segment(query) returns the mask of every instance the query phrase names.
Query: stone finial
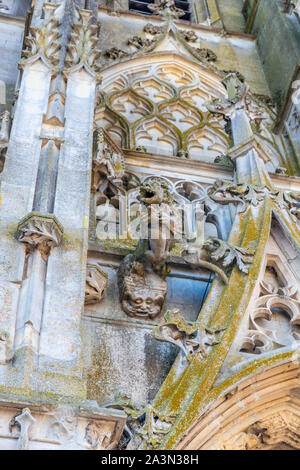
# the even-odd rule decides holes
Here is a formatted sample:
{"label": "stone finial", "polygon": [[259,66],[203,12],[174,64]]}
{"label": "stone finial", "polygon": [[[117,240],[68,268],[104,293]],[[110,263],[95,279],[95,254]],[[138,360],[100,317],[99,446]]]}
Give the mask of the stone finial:
{"label": "stone finial", "polygon": [[159,0],[157,3],[148,5],[149,10],[153,11],[154,13],[167,19],[174,19],[182,17],[185,13],[183,10],[176,7],[174,0]]}
{"label": "stone finial", "polygon": [[23,57],[20,62],[20,66],[24,66],[27,62],[29,60],[41,58],[50,68],[57,68],[59,63],[59,52],[61,48],[59,30],[60,20],[55,14],[60,5],[54,5],[46,3],[44,7],[45,19],[45,23],[42,28],[32,27],[29,30],[29,36],[26,36],[24,41],[26,48],[23,52]]}
{"label": "stone finial", "polygon": [[105,295],[107,286],[107,277],[108,279],[107,273],[100,268],[99,265],[93,264],[88,264],[87,267],[86,285],[85,294],[85,304],[87,305],[94,304],[98,303],[102,301]]}
{"label": "stone finial", "polygon": [[82,66],[84,66],[89,69],[92,73],[99,74],[101,67],[97,62],[102,52],[96,47],[99,40],[98,32],[99,34],[99,25],[92,25],[92,12],[87,10],[78,9],[78,19],[73,26],[73,30],[67,48],[67,53],[65,63],[66,69],[70,71],[77,69]]}
{"label": "stone finial", "polygon": [[63,228],[54,215],[50,214],[41,214],[36,212],[32,212],[22,219],[18,225],[17,232],[17,239],[26,245],[27,252],[29,253],[35,249],[39,250],[44,260],[47,261],[52,249],[55,247],[59,246],[62,240]]}

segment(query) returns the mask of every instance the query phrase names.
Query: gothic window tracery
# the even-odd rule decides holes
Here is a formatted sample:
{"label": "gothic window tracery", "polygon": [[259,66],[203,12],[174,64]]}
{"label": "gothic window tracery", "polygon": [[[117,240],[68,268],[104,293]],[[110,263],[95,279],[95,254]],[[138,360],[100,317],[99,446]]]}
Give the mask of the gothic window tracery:
{"label": "gothic window tracery", "polygon": [[[221,116],[209,114],[206,105],[213,98],[225,96],[226,92],[224,87],[220,81],[201,69],[169,58],[162,63],[162,58],[153,58],[148,66],[139,63],[131,64],[129,72],[125,63],[119,73],[111,71],[105,76],[100,90],[105,96],[106,109],[102,111],[104,117],[101,122],[108,132],[118,134],[117,143],[123,147],[133,149],[142,149],[149,153],[171,156],[184,156],[201,161],[213,163],[216,157],[226,153],[230,140],[226,132],[226,122]],[[121,128],[117,131],[118,124]]]}

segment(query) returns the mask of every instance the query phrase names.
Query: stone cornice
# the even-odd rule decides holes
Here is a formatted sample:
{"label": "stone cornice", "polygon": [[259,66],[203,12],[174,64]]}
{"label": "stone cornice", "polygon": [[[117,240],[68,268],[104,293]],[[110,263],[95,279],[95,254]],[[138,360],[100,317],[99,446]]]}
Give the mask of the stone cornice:
{"label": "stone cornice", "polygon": [[168,176],[176,178],[178,177],[183,178],[192,176],[196,180],[203,181],[207,180],[208,183],[214,182],[216,178],[220,178],[222,177],[226,179],[231,180],[233,176],[233,169],[219,164],[201,162],[193,160],[170,156],[164,156],[151,154],[149,153],[145,154],[134,151],[124,151],[125,159],[128,166],[147,171],[148,170],[153,174],[153,170],[157,170],[161,171],[168,172]]}
{"label": "stone cornice", "polygon": [[[150,17],[152,23],[162,24],[165,21],[159,16],[153,15],[145,17],[145,15],[128,10],[119,10],[116,12],[105,6],[99,5],[98,11],[102,11],[107,13],[108,15],[112,14],[115,16],[132,16],[145,21],[149,21]],[[221,28],[216,28],[216,27],[193,23],[182,20],[178,20],[174,21],[176,25],[187,29],[194,30],[192,29],[209,32],[216,34],[221,34],[225,31]],[[226,35],[254,41],[255,40],[255,36],[251,34],[229,30],[226,30]]]}

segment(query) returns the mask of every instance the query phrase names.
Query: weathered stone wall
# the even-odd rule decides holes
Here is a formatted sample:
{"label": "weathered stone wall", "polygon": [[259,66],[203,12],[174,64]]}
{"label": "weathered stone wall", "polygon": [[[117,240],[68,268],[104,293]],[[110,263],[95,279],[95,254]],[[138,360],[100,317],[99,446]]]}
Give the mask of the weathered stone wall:
{"label": "weathered stone wall", "polygon": [[300,24],[298,19],[295,14],[289,15],[283,12],[283,2],[279,1],[260,0],[251,33],[257,36],[257,46],[260,56],[263,69],[270,88],[273,99],[281,106],[289,88],[296,66],[300,61]]}
{"label": "weathered stone wall", "polygon": [[6,109],[10,109],[13,99],[18,73],[18,61],[20,61],[24,30],[24,21],[20,19],[10,17],[5,15],[2,15],[0,10],[0,113]]}

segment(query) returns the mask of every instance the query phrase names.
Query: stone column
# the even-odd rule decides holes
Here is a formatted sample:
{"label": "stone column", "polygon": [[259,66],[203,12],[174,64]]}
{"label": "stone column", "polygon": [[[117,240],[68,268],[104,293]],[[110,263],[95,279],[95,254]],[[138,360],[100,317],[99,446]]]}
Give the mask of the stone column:
{"label": "stone column", "polygon": [[[16,321],[16,310],[18,291],[18,287],[22,281],[25,257],[24,247],[16,241],[14,236],[18,222],[32,209],[33,200],[41,147],[40,133],[43,115],[46,110],[51,72],[49,68],[41,59],[24,63],[24,72],[12,127],[1,184],[0,226],[1,236],[0,265],[1,294],[3,304],[2,314],[0,318],[0,327],[10,332],[9,343],[14,344],[14,329]],[[3,311],[7,308],[7,313]]]}
{"label": "stone column", "polygon": [[80,17],[76,24],[76,31],[71,38],[72,46],[66,60],[67,68],[66,75],[68,79],[66,94],[64,143],[61,150],[57,179],[54,212],[64,227],[64,235],[62,245],[52,252],[48,262],[43,320],[40,342],[40,367],[46,367],[51,363],[52,370],[65,374],[81,376],[81,342],[80,331],[81,315],[84,303],[88,231],[93,132],[94,105],[97,77],[93,63],[98,52],[94,47],[98,39],[94,34],[96,26],[91,25],[92,12],[79,10]]}

